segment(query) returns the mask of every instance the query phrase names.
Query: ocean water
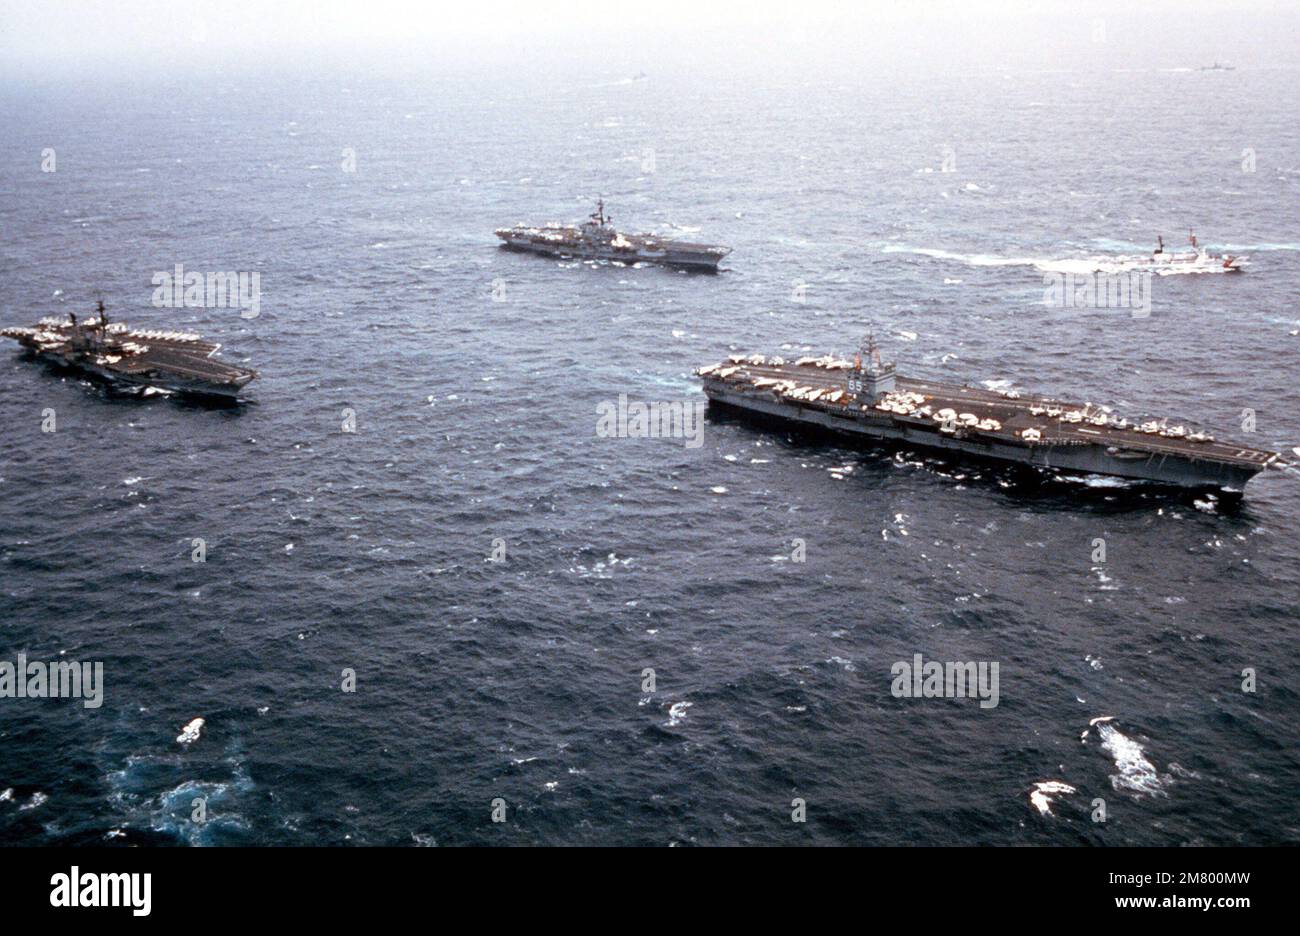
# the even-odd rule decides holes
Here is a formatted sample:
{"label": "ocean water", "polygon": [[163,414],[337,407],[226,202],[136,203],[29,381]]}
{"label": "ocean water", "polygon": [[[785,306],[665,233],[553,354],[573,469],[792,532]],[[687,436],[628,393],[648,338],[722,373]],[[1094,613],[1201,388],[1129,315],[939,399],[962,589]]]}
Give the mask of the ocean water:
{"label": "ocean water", "polygon": [[[161,82],[25,83],[0,91],[0,324],[90,310],[99,294],[120,321],[198,331],[223,343],[223,358],[260,369],[247,407],[217,410],[164,398],[127,399],[0,352],[0,659],[103,661],[104,703],[0,699],[0,842],[7,844],[1217,844],[1298,843],[1300,478],[1284,471],[1260,475],[1237,504],[1098,480],[1046,480],[909,452],[856,449],[710,413],[701,444],[596,436],[597,406],[609,400],[702,401],[692,370],[732,353],[848,353],[871,328],[903,373],[1020,388],[1177,418],[1284,454],[1300,443],[1298,71],[973,70],[909,78],[843,72],[694,76],[651,69],[642,80],[598,63],[523,83],[470,71],[399,78],[357,72],[178,75]],[[491,230],[518,221],[575,220],[602,194],[618,225],[733,246],[719,276],[542,259],[498,250]],[[1043,269],[1146,251],[1160,232],[1172,248],[1191,227],[1212,248],[1251,255],[1246,274],[1157,277],[1150,312],[1045,307]],[[998,662],[1000,703],[893,697],[891,667],[919,653],[927,660]],[[260,316],[229,308],[156,309],[151,278],[182,263],[188,271],[257,271]],[[206,719],[197,742],[176,741],[193,717]]]}

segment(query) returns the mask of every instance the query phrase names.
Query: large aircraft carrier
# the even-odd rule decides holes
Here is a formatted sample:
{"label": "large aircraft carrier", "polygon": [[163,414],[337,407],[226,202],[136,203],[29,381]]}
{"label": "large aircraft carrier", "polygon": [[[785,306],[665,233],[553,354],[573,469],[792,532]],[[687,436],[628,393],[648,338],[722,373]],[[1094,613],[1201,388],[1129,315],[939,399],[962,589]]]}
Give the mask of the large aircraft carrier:
{"label": "large aircraft carrier", "polygon": [[70,368],[115,387],[155,388],[188,396],[223,401],[235,401],[245,385],[257,376],[256,371],[227,364],[213,359],[221,345],[203,340],[199,335],[177,331],[136,330],[120,323],[109,323],[101,301],[95,319],[79,324],[74,314],[66,321],[51,317],[43,318],[35,327],[11,327],[0,329],[0,336],[12,338],[39,359],[61,367]]}
{"label": "large aircraft carrier", "polygon": [[495,233],[508,248],[559,257],[615,261],[629,264],[645,262],[688,269],[716,272],[719,263],[731,248],[664,239],[655,235],[620,233],[612,227],[612,219],[605,215],[603,201],[599,201],[595,212],[579,226],[552,224],[540,227],[518,224],[514,227],[497,229]]}
{"label": "large aircraft carrier", "polygon": [[794,360],[740,355],[697,370],[710,403],[814,426],[865,439],[890,441],[1077,474],[1100,474],[1190,488],[1216,488],[1241,493],[1247,481],[1268,465],[1282,467],[1278,454],[1218,440],[1208,434],[1165,419],[1131,422],[1104,406],[1068,403],[1054,399],[898,376],[893,364],[884,363],[870,336],[852,361],[829,356]]}

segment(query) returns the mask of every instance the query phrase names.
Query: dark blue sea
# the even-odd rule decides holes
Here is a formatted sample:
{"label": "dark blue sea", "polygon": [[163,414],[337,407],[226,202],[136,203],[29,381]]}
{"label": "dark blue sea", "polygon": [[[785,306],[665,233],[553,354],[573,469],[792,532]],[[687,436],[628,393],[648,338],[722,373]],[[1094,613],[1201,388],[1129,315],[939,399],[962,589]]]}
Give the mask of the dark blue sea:
{"label": "dark blue sea", "polygon": [[[904,451],[859,449],[710,412],[698,449],[677,440],[599,438],[596,408],[608,400],[703,401],[693,369],[732,354],[850,354],[870,329],[903,373],[1043,393],[1174,418],[1291,458],[1300,441],[1300,140],[1296,68],[953,68],[906,74],[867,69],[632,70],[593,59],[530,77],[485,69],[199,69],[152,78],[35,76],[0,90],[0,325],[91,311],[101,295],[116,320],[203,333],[259,374],[242,408],[211,408],[161,396],[123,397],[23,358],[9,341],[0,355],[0,659],[103,661],[103,706],[69,700],[0,698],[0,843],[209,845],[722,844],[1298,844],[1300,476],[1268,470],[1235,502],[1091,478],[1058,480]],[[720,275],[537,258],[498,249],[494,227],[584,218],[600,195],[619,227],[733,246]],[[1043,269],[1181,245],[1191,228],[1211,250],[1250,255],[1246,273],[1155,277],[1151,313],[1045,305]],[[1001,700],[895,698],[890,667],[919,653],[927,660],[998,662]],[[261,310],[155,307],[152,276],[175,268],[259,273]],[[198,740],[178,742],[183,725],[202,717]],[[1045,812],[1030,797],[1047,782],[1055,786]]]}

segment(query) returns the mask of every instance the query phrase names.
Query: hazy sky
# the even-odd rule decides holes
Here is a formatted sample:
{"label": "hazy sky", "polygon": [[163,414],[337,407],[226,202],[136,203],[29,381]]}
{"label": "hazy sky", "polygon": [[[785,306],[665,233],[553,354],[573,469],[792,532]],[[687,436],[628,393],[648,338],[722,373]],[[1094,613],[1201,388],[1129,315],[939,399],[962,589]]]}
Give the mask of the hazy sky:
{"label": "hazy sky", "polygon": [[1243,67],[1295,64],[1300,43],[1300,4],[1294,0],[1129,0],[1125,2],[1029,2],[1025,0],[887,0],[883,2],[744,2],[505,0],[448,3],[383,0],[344,3],[313,0],[167,0],[0,0],[0,69],[37,80],[67,70],[96,68],[111,76],[140,70],[242,66],[308,67],[325,59],[370,59],[391,67],[502,68],[511,62],[606,65],[612,68],[711,67],[732,61],[755,69],[772,62],[857,61],[866,71],[893,64],[931,67],[1132,67],[1178,67],[1226,58]]}

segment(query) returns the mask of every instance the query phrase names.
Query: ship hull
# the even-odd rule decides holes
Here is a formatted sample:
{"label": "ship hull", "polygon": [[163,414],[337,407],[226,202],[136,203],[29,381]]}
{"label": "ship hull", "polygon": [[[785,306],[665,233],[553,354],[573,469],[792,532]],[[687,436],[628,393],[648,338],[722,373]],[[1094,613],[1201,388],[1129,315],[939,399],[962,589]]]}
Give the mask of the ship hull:
{"label": "ship hull", "polygon": [[[1175,273],[1239,273],[1244,271],[1248,258],[1244,257],[1215,257],[1174,256],[1162,258],[1156,258],[1143,262],[1135,262],[1124,271],[1129,272],[1147,272],[1159,275]],[[1093,272],[1115,272],[1114,264],[1099,264]]]}
{"label": "ship hull", "polygon": [[173,376],[140,377],[121,373],[111,369],[80,361],[70,361],[60,354],[47,354],[39,352],[29,352],[35,359],[43,362],[55,370],[84,376],[114,390],[124,391],[154,389],[162,390],[194,399],[217,403],[230,404],[240,402],[240,394],[251,378],[237,382],[217,384],[203,381],[186,380]]}
{"label": "ship hull", "polygon": [[1029,445],[984,438],[956,438],[926,426],[895,419],[875,411],[829,410],[732,389],[718,381],[705,381],[705,391],[712,405],[746,415],[826,431],[866,444],[913,446],[963,457],[1007,463],[1072,474],[1104,475],[1188,489],[1218,489],[1234,493],[1240,492],[1261,467],[1226,463],[1178,454],[1117,450],[1113,453],[1102,445]]}

